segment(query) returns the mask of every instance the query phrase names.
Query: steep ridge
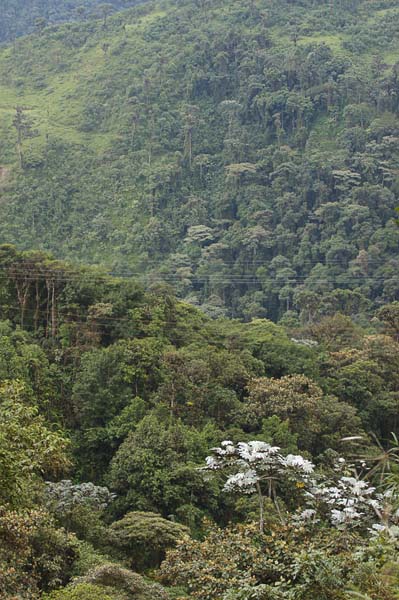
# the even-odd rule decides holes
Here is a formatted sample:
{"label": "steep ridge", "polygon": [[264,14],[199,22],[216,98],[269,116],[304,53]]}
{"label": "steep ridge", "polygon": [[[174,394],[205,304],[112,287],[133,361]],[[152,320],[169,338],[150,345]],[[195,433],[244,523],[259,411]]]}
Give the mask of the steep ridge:
{"label": "steep ridge", "polygon": [[313,2],[224,1],[191,3],[153,2],[102,19],[47,28],[0,51],[0,163],[3,173],[0,206],[0,233],[2,241],[18,244],[20,248],[48,248],[58,257],[103,264],[116,275],[145,273],[150,281],[162,279],[172,284],[179,295],[200,306],[209,314],[294,319],[299,311],[304,321],[338,310],[349,315],[362,315],[380,303],[398,299],[397,252],[399,233],[393,221],[398,192],[399,10],[393,1]]}

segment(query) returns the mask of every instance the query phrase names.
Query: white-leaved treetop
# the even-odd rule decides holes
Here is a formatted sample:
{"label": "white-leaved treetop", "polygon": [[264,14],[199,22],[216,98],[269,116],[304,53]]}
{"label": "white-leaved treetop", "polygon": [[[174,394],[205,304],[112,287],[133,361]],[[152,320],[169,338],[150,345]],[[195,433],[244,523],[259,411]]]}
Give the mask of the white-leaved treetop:
{"label": "white-leaved treetop", "polygon": [[352,528],[372,524],[376,517],[382,519],[383,505],[383,497],[376,492],[376,488],[371,486],[368,482],[354,477],[342,476],[332,486],[329,482],[319,481],[312,481],[306,495],[310,508],[301,515],[304,519],[314,518],[315,514],[320,514],[333,525],[341,529],[346,528]]}
{"label": "white-leaved treetop", "polygon": [[[288,483],[303,491],[302,499],[306,507],[295,519],[300,522],[316,523],[321,519],[333,526],[342,529],[347,528],[366,527],[375,532],[391,528],[387,518],[387,507],[392,501],[386,494],[382,495],[366,481],[355,476],[345,476],[340,473],[332,480],[314,472],[314,465],[301,455],[282,455],[280,448],[261,441],[240,442],[236,444],[230,441],[223,441],[220,446],[212,449],[212,454],[206,458],[206,465],[202,470],[223,472],[226,476],[224,487],[225,492],[231,492],[257,495],[259,504],[259,527],[262,534],[264,530],[264,506],[266,496],[272,500],[282,522],[283,520],[277,497],[277,489],[283,482],[286,488]],[[399,519],[399,510],[395,512],[389,511],[389,519],[395,527]],[[339,459],[338,471],[350,470],[344,459]]]}
{"label": "white-leaved treetop", "polygon": [[280,452],[280,448],[261,441],[240,442],[236,444],[230,441],[223,441],[220,446],[212,449],[212,454],[206,458],[206,465],[202,470],[213,471],[222,471],[227,473],[227,479],[224,486],[225,491],[257,495],[259,503],[259,527],[262,534],[264,529],[264,503],[266,495],[272,500],[281,519],[283,520],[278,502],[276,489],[282,481],[305,486],[309,481],[310,477],[314,470],[314,465],[302,456],[289,454],[285,456]]}

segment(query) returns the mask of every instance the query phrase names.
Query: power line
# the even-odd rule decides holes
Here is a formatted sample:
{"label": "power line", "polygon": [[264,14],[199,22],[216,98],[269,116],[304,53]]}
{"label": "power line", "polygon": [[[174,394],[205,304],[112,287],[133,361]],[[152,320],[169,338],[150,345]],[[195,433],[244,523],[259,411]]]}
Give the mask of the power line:
{"label": "power line", "polygon": [[[72,273],[58,272],[51,269],[26,270],[18,269],[13,270],[0,267],[0,277],[4,279],[11,279],[14,277],[19,277],[27,280],[32,279],[48,278],[52,280],[62,281],[79,280],[83,282],[90,281],[104,280],[108,282],[113,279],[124,279],[138,277],[154,278],[155,277],[175,277],[180,279],[185,277],[174,271],[165,271],[149,272],[135,271],[119,273],[112,272],[101,274]],[[343,276],[353,278],[377,278],[376,274],[371,275],[361,274],[362,275],[351,274],[346,271],[334,275],[335,279]],[[256,274],[248,273],[240,275],[234,274],[230,279],[260,278]],[[313,278],[312,274],[298,275],[296,272],[293,277],[287,276],[287,278],[298,279],[302,279]],[[211,271],[209,275],[197,276],[193,273],[187,276],[194,276],[197,278],[205,278],[213,276]],[[327,273],[323,278],[332,278],[332,274]],[[214,265],[223,269],[224,264]],[[268,277],[268,279],[277,279],[277,273],[275,277]]]}
{"label": "power line", "polygon": [[[103,315],[97,320],[94,316],[92,319],[92,324],[97,325],[106,326],[113,322],[122,323],[126,325],[129,321],[133,324],[137,323],[140,324],[140,321],[132,319],[132,317],[128,315],[124,317],[115,317]],[[67,313],[57,310],[57,321],[59,322],[61,318],[71,317],[72,321],[71,324],[82,325],[91,325],[90,320],[90,315],[87,315],[86,320],[83,315],[77,315],[74,313]],[[51,307],[49,310],[41,308],[37,309],[28,307],[23,310],[24,314],[30,313],[34,316],[38,314],[44,315],[49,318],[50,323],[51,321]],[[162,321],[163,324],[172,325],[177,325],[179,320],[177,316],[176,320],[168,320]],[[22,313],[21,306],[13,305],[7,307],[7,309]],[[148,323],[152,323],[152,318],[150,318]],[[145,316],[142,321],[146,321]]]}
{"label": "power line", "polygon": [[[303,286],[307,283],[314,284],[328,284],[349,285],[357,283],[360,286],[374,283],[399,282],[399,278],[395,276],[391,277],[386,277],[364,276],[360,277],[350,276],[341,276],[320,278],[298,277],[290,277],[282,279],[276,278],[258,278],[254,277],[242,278],[233,277],[229,278],[216,276],[208,275],[210,276],[198,277],[193,276],[181,277],[174,275],[167,275],[151,276],[147,277],[147,284],[156,283],[184,284],[185,280],[190,285],[207,285],[223,284],[230,285],[239,284],[273,286],[278,289],[287,285],[293,285],[297,287]],[[53,283],[75,283],[81,281],[77,278],[56,278]],[[41,280],[36,276],[29,277],[23,276],[18,280],[24,283],[35,283]],[[85,280],[89,283],[96,283],[97,279]],[[0,275],[0,279],[7,280],[8,278]]]}

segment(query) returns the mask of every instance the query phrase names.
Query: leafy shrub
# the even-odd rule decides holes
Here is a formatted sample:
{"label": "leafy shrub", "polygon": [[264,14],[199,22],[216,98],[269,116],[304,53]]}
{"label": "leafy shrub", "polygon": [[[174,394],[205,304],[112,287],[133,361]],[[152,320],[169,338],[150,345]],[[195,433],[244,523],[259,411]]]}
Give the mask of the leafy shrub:
{"label": "leafy shrub", "polygon": [[108,563],[95,568],[89,572],[86,576],[76,580],[76,584],[86,584],[100,586],[118,593],[130,600],[167,600],[168,596],[166,592],[160,585],[152,583],[148,583],[142,576],[129,570],[112,563]]}
{"label": "leafy shrub", "polygon": [[109,564],[110,558],[99,552],[88,542],[79,540],[77,548],[78,550],[78,555],[73,565],[72,576],[77,577],[86,575],[90,571],[105,564]]}
{"label": "leafy shrub", "polygon": [[75,586],[68,586],[68,587],[43,596],[43,600],[124,600],[122,596],[108,591],[101,586],[83,583]]}
{"label": "leafy shrub", "polygon": [[72,573],[72,566],[78,554],[78,547],[76,538],[63,530],[56,528],[50,516],[42,510],[37,510],[12,511],[0,506],[0,598],[8,598],[18,594],[18,598],[34,598],[39,589],[48,590],[66,584]]}
{"label": "leafy shrub", "polygon": [[165,519],[156,513],[146,512],[130,512],[121,519],[112,524],[109,531],[109,538],[110,542],[125,553],[129,557],[134,568],[140,570],[159,565],[164,558],[166,549],[170,548],[176,545],[177,541],[187,535],[189,531],[185,526]]}

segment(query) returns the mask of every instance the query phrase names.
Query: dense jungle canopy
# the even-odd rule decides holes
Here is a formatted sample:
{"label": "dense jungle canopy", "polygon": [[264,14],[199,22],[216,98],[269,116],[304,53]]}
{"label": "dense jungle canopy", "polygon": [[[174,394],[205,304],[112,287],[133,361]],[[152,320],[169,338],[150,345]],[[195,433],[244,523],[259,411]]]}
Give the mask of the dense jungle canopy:
{"label": "dense jungle canopy", "polygon": [[399,203],[399,5],[394,0],[247,0],[166,0],[100,3],[95,0],[5,0],[1,6],[0,45],[0,600],[399,600],[399,328],[398,229],[395,210]]}

